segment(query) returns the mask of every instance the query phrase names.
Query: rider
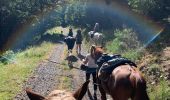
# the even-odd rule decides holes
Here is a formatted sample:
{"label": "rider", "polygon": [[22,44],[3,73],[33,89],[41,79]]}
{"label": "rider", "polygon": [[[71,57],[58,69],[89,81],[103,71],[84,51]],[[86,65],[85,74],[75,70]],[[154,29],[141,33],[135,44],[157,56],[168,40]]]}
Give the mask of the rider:
{"label": "rider", "polygon": [[69,30],[68,36],[74,37],[73,36],[73,32],[71,27]]}
{"label": "rider", "polygon": [[71,51],[71,53],[75,43],[75,38],[73,37],[73,33],[72,28],[69,28],[69,32],[67,36],[64,40],[64,43],[65,41],[68,47],[68,51]]}
{"label": "rider", "polygon": [[81,54],[81,46],[83,38],[82,37],[81,30],[79,30],[81,29],[77,30],[77,34],[75,38],[76,38],[76,50],[77,54]]}
{"label": "rider", "polygon": [[86,70],[87,68],[86,73],[86,81],[90,79],[90,75],[94,76],[93,77],[94,91],[94,99],[97,100],[96,91],[97,93],[97,89],[96,80],[97,82],[96,75],[96,70],[98,66],[97,65],[95,62],[95,58],[93,57],[95,57],[94,52],[94,48],[96,47],[92,46],[90,49],[90,53],[86,55],[85,59],[83,59],[83,65],[85,65],[87,67]]}
{"label": "rider", "polygon": [[99,31],[99,23],[95,23],[95,25],[93,29],[93,32],[91,34],[91,38],[95,37],[94,36],[94,32],[95,33]]}
{"label": "rider", "polygon": [[94,30],[93,28],[93,33],[98,32],[99,32],[99,23],[95,23]]}

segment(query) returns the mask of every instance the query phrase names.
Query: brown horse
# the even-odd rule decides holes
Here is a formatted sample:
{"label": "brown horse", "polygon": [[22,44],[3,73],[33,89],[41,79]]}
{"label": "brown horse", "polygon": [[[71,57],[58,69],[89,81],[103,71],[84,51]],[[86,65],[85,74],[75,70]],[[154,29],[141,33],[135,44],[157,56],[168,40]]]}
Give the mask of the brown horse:
{"label": "brown horse", "polygon": [[29,89],[26,89],[26,92],[28,96],[30,99],[31,100],[81,100],[85,94],[87,90],[88,85],[90,81],[87,81],[74,93],[73,94],[64,90],[55,90],[50,93],[47,97],[44,97],[38,94],[33,92]]}
{"label": "brown horse", "polygon": [[[110,95],[115,100],[127,100],[130,98],[133,100],[149,100],[149,98],[146,91],[146,82],[143,76],[139,70],[134,66],[127,64],[120,65],[117,67],[109,74],[107,72],[103,73],[101,73],[101,65],[105,65],[102,63],[103,64],[98,64],[100,69],[99,70],[97,74],[97,75],[99,82],[99,89],[101,93],[101,98],[102,100],[106,100],[106,93]],[[95,56],[96,61],[102,56],[103,52],[102,48],[98,47],[94,47]],[[102,79],[103,78],[105,79]]]}

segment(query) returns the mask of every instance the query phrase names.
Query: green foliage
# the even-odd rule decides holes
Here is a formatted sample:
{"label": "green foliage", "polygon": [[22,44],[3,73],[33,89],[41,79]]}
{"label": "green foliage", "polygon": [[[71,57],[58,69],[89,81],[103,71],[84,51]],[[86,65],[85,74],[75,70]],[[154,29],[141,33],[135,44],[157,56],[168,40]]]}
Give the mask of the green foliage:
{"label": "green foliage", "polygon": [[106,47],[109,52],[121,54],[124,56],[133,60],[136,60],[140,58],[141,54],[141,52],[139,50],[140,46],[140,42],[138,40],[136,33],[131,29],[126,28],[122,30],[115,30],[114,35],[115,39],[114,37],[113,41],[109,42]]}
{"label": "green foliage", "polygon": [[152,9],[157,5],[155,3],[157,2],[153,2],[156,0],[141,0],[143,1],[139,0],[129,0],[129,5],[133,7],[134,10],[137,10],[141,12],[142,13],[147,14],[150,12],[148,11]]}
{"label": "green foliage", "polygon": [[142,56],[143,52],[136,50],[128,50],[128,51],[123,53],[123,56],[132,60],[132,61],[136,61],[139,60]]}
{"label": "green foliage", "polygon": [[145,15],[147,15],[151,17],[156,20],[161,20],[168,17],[170,13],[170,8],[169,10],[170,5],[170,1],[168,0],[127,0],[129,1],[129,5],[131,6],[134,11],[141,13]]}
{"label": "green foliage", "polygon": [[160,84],[156,85],[150,85],[148,89],[150,99],[153,100],[169,100],[170,98],[170,88],[168,82],[164,80],[160,80]]}
{"label": "green foliage", "polygon": [[3,55],[0,56],[0,62],[4,64],[6,64],[13,63],[15,59],[14,60],[15,56],[14,52],[9,50],[10,51],[6,51]]}
{"label": "green foliage", "polygon": [[64,15],[64,19],[65,23],[71,25],[78,26],[83,22],[81,22],[83,19],[85,15],[85,6],[87,6],[82,4],[82,3],[75,1],[69,4],[65,5],[65,8],[64,6],[62,12]]}
{"label": "green foliage", "polygon": [[[26,24],[32,24],[32,26],[30,25],[30,29],[35,29],[32,35],[29,34],[30,37],[26,36],[29,39],[33,35],[34,37],[36,33],[42,33],[48,28],[54,26],[52,25],[56,25],[57,21],[53,21],[50,23],[46,24],[47,22],[45,23],[45,14],[49,13],[52,9],[57,8],[58,8],[57,5],[63,5],[61,4],[68,2],[66,1],[64,2],[61,0],[60,4],[58,4],[59,0],[1,0],[0,7],[0,20],[1,24],[0,39],[1,43],[0,45],[0,49],[9,49],[7,48],[3,48],[4,45],[7,40],[11,34],[15,33],[16,30],[18,30],[18,28],[24,28],[20,26],[25,26]],[[57,19],[57,17],[51,16],[50,17],[49,21]],[[45,24],[39,27],[35,27],[36,24]]]}

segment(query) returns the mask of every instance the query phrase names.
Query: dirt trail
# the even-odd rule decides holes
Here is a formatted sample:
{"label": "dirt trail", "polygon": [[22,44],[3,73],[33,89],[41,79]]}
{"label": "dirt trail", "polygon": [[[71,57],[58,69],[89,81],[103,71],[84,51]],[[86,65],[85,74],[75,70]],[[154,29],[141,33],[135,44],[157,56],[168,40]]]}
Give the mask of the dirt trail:
{"label": "dirt trail", "polygon": [[[29,100],[25,92],[25,88],[29,87],[30,88],[35,92],[44,96],[48,95],[52,90],[57,89],[62,89],[62,85],[61,78],[64,77],[64,78],[67,77],[71,80],[71,91],[74,91],[80,87],[85,81],[85,72],[79,69],[81,62],[77,55],[75,55],[79,60],[73,64],[75,68],[67,70],[64,69],[62,65],[61,65],[65,58],[62,58],[67,55],[64,55],[65,44],[62,42],[61,44],[57,44],[55,48],[51,54],[49,59],[39,64],[36,69],[35,69],[33,74],[27,81],[23,86],[23,90],[12,99],[17,100]],[[87,53],[87,49],[83,44],[82,55],[86,55]],[[92,96],[93,94],[93,85],[91,80],[89,87],[89,91],[90,89]],[[91,100],[87,94],[87,92],[83,99],[84,100]],[[62,30],[65,31],[67,31],[67,29]],[[75,34],[75,29],[74,32]]]}
{"label": "dirt trail", "polygon": [[[63,73],[60,73],[62,69],[60,67],[56,67],[59,65],[55,64],[57,63],[59,63],[63,60],[61,60],[61,55],[58,54],[63,54],[63,50],[64,46],[63,44],[58,44],[60,45],[57,45],[53,52],[48,60],[49,60],[48,62],[43,62],[36,68],[32,77],[30,77],[24,85],[23,87],[23,91],[22,91],[13,99],[16,100],[30,100],[27,97],[24,89],[27,87],[31,88],[34,91],[45,96],[46,95],[51,91],[52,91],[57,84],[55,83],[59,83],[58,80],[59,76]],[[49,61],[53,61],[57,62],[56,63],[52,63],[54,62],[49,62]]]}

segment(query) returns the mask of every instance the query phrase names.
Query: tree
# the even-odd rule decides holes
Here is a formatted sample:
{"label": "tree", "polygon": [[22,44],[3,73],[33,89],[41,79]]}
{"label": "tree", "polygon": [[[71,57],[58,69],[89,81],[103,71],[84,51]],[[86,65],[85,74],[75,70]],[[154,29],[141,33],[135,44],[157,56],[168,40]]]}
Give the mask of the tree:
{"label": "tree", "polygon": [[161,20],[168,17],[170,14],[170,1],[168,0],[128,0],[129,2],[129,4],[133,10],[142,14],[149,16],[153,19],[157,21]]}

